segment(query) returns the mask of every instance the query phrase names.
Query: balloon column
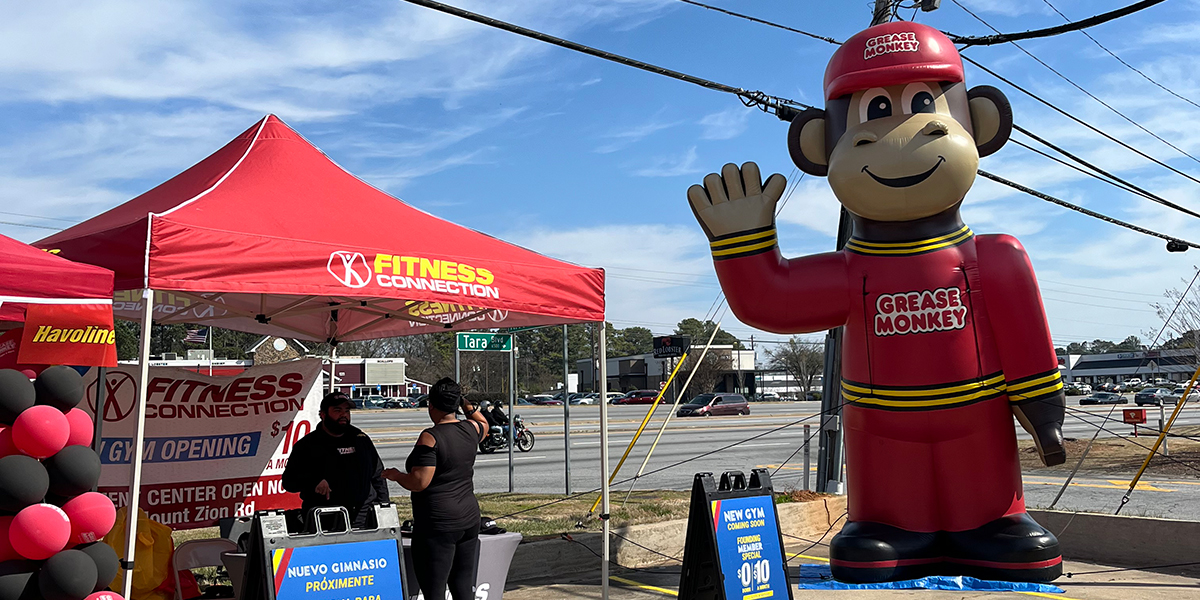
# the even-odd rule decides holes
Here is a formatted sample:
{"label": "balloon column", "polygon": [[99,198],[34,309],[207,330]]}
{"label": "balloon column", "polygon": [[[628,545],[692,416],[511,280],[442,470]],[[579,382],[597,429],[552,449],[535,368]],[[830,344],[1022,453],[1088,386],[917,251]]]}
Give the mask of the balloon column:
{"label": "balloon column", "polygon": [[93,491],[99,479],[101,464],[98,456],[88,445],[92,440],[92,421],[86,413],[76,407],[83,398],[82,377],[71,367],[57,366],[44,370],[33,383],[23,372],[0,369],[0,600],[83,600],[94,597],[120,600],[119,595],[104,591],[117,574],[118,560],[112,548],[98,541],[114,526],[115,508],[110,498]]}

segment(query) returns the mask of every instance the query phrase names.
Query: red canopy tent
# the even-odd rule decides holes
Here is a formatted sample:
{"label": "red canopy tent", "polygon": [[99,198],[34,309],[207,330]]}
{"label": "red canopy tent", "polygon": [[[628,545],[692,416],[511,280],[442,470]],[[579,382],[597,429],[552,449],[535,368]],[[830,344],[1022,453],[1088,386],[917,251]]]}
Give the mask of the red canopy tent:
{"label": "red canopy tent", "polygon": [[25,309],[28,304],[72,305],[111,305],[114,286],[112,272],[106,269],[70,261],[13,239],[0,235],[0,329],[18,328],[25,319]]}
{"label": "red canopy tent", "polygon": [[[559,261],[424,213],[375,188],[347,172],[275,116],[269,115],[207,158],[155,188],[111,210],[34,244],[68,258],[112,269],[116,273],[114,315],[129,319],[141,318],[141,376],[136,418],[129,514],[136,514],[140,490],[151,321],[198,323],[245,331],[333,343],[438,331],[545,325],[604,320],[604,272]],[[138,518],[130,518],[126,556],[132,556]],[[605,389],[605,361],[601,360],[601,398]],[[602,405],[602,437],[606,439],[606,405]],[[606,344],[601,327],[601,356]]]}
{"label": "red canopy tent", "polygon": [[[116,273],[116,290],[156,290],[155,321],[201,323],[252,332],[321,341],[345,341],[430,332],[435,330],[525,326],[603,320],[604,272],[559,261],[440,219],[409,206],[348,173],[275,116],[268,116],[206,159],[155,188],[107,212],[36,243],[37,247],[59,251],[65,257],[109,268]],[[142,307],[138,293],[117,295],[116,315],[134,320]]]}

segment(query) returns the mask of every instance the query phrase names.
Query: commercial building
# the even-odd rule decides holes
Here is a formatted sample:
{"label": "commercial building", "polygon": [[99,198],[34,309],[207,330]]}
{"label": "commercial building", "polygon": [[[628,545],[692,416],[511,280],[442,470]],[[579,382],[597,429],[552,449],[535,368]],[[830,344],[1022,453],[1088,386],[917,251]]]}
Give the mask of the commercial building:
{"label": "commercial building", "polygon": [[[670,358],[657,358],[651,353],[609,358],[607,368],[609,391],[627,391],[647,389],[657,390],[669,377],[678,359]],[[687,397],[712,391],[748,393],[755,394],[756,354],[755,350],[735,350],[732,345],[712,345],[709,350],[709,356],[715,356],[728,366],[722,371],[713,390],[691,390]],[[583,359],[576,362],[576,369],[580,377],[579,388],[581,392],[596,391],[598,374],[591,359]],[[682,386],[687,373],[681,373],[677,378],[677,385]],[[697,356],[702,349],[693,346],[691,353]]]}
{"label": "commercial building", "polygon": [[1197,349],[1186,349],[1109,353],[1103,354],[1059,356],[1059,367],[1064,381],[1096,384],[1109,382],[1121,383],[1134,377],[1146,381],[1162,379],[1173,382],[1188,381],[1197,368]]}

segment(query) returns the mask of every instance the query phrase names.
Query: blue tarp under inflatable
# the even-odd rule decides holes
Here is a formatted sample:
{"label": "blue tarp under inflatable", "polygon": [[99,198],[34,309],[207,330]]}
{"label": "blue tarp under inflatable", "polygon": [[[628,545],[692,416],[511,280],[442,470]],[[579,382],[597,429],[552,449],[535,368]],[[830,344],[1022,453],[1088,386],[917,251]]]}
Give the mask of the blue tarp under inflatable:
{"label": "blue tarp under inflatable", "polygon": [[964,591],[1004,591],[1064,594],[1064,590],[1054,585],[1017,582],[992,581],[960,576],[934,576],[911,580],[870,584],[849,584],[836,581],[832,577],[829,565],[823,564],[801,565],[799,589],[828,590],[902,589],[918,589]]}

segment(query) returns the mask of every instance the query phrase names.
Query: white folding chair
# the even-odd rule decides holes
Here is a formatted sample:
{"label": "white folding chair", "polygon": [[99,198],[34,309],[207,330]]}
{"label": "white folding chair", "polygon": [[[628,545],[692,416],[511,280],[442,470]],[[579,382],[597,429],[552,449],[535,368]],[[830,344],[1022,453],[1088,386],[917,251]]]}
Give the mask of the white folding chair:
{"label": "white folding chair", "polygon": [[179,574],[180,570],[223,565],[221,555],[225,552],[237,552],[237,544],[227,539],[209,539],[207,540],[194,540],[183,543],[175,549],[172,559],[172,569],[175,585],[175,600],[183,600]]}

